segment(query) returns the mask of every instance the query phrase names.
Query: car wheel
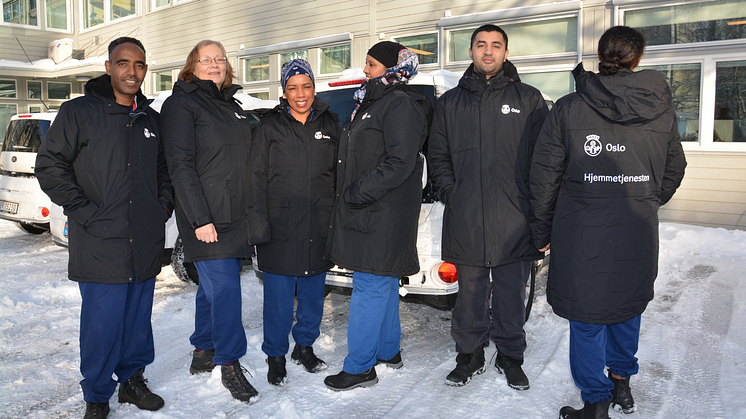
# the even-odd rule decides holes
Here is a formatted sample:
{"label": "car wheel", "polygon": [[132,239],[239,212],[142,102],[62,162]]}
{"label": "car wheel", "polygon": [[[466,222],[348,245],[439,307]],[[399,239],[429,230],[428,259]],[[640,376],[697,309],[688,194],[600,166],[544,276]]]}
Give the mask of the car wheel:
{"label": "car wheel", "polygon": [[178,278],[185,282],[190,283],[199,284],[199,275],[193,262],[184,262],[184,252],[182,238],[178,236],[175,242],[171,258],[171,267]]}
{"label": "car wheel", "polygon": [[16,225],[21,229],[31,234],[41,234],[47,231],[49,230],[42,227],[30,224],[22,223],[17,221]]}

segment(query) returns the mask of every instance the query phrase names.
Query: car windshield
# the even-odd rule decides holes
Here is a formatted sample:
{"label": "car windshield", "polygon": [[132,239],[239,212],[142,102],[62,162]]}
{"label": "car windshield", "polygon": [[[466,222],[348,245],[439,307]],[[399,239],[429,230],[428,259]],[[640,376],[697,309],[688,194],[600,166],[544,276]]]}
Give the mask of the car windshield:
{"label": "car windshield", "polygon": [[50,126],[50,121],[46,120],[32,119],[27,119],[23,120],[14,120],[10,122],[3,144],[2,151],[21,152],[37,152],[43,138]]}

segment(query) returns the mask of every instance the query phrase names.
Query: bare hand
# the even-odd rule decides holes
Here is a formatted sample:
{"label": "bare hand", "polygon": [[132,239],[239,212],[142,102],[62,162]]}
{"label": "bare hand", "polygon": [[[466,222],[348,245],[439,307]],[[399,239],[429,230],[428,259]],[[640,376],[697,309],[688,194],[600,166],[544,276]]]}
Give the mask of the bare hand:
{"label": "bare hand", "polygon": [[198,240],[208,243],[218,242],[218,237],[214,224],[210,223],[206,225],[198,228],[194,231]]}
{"label": "bare hand", "polygon": [[540,252],[545,252],[550,250],[550,243],[547,244],[547,245],[540,249],[537,250]]}

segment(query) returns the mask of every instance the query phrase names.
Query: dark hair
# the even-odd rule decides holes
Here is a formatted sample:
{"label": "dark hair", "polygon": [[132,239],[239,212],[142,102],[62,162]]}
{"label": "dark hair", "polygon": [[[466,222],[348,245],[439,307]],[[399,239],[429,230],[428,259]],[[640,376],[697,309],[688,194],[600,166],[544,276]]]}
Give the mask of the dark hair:
{"label": "dark hair", "polygon": [[601,61],[599,65],[599,72],[603,75],[612,75],[617,73],[621,67],[622,68],[631,70],[639,61],[643,54],[646,44],[646,42],[643,34],[632,28],[624,26],[616,26],[609,29],[601,36],[598,46],[598,54]]}
{"label": "dark hair", "polygon": [[[226,51],[221,42],[209,40],[203,40],[198,43],[190,52],[187,57],[185,65],[178,75],[177,79],[191,82],[194,75],[194,70],[200,58],[199,55],[199,51],[204,47],[210,45],[215,45],[220,48],[224,57],[228,57]],[[235,74],[229,60],[226,60],[226,76],[221,86],[217,86],[220,91],[224,90],[232,85]]]}
{"label": "dark hair", "polygon": [[498,26],[491,24],[486,24],[481,26],[474,31],[471,36],[470,48],[472,48],[476,37],[478,33],[483,32],[497,32],[501,33],[504,39],[505,43],[505,49],[508,50],[508,36],[504,30]]}
{"label": "dark hair", "polygon": [[108,47],[108,60],[111,61],[111,56],[114,50],[120,45],[126,43],[130,43],[134,44],[142,50],[145,55],[145,49],[142,43],[138,40],[134,38],[128,37],[119,37],[111,42]]}

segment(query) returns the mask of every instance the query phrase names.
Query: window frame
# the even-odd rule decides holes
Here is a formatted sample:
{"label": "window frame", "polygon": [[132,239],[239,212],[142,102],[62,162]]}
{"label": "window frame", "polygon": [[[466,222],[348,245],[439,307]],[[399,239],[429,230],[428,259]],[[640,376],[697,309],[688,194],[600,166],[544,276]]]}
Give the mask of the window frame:
{"label": "window frame", "polygon": [[[34,100],[39,99],[43,100],[45,99],[44,94],[45,93],[44,84],[43,80],[31,79],[27,79],[26,82],[26,99],[29,100]],[[29,87],[29,83],[39,83],[40,87],[40,98],[32,98],[28,95]]]}
{"label": "window frame", "polygon": [[[54,101],[66,101],[72,99],[74,94],[73,91],[72,86],[72,82],[55,82],[47,81],[46,86],[46,94],[47,100]],[[69,97],[64,99],[55,98],[51,98],[49,94],[49,88],[50,84],[68,85],[69,87]]]}
{"label": "window frame", "polygon": [[83,3],[90,0],[78,0],[79,10],[78,17],[79,15],[80,28],[79,32],[83,33],[113,24],[136,18],[142,14],[141,7],[141,1],[134,0],[135,8],[135,12],[131,15],[115,19],[111,19],[111,10],[112,0],[103,0],[104,19],[103,23],[89,27],[84,27],[88,21],[83,12],[84,10]]}
{"label": "window frame", "polygon": [[[250,85],[266,83],[270,82],[271,77],[271,73],[270,69],[272,64],[272,53],[267,55],[242,56],[238,59],[240,70],[240,80],[242,85]],[[247,78],[247,74],[245,66],[246,65],[245,61],[259,58],[259,59],[267,57],[268,63],[267,61],[268,70],[267,75],[267,79],[255,80],[249,81]],[[279,57],[277,59],[279,62]]]}
{"label": "window frame", "polygon": [[49,26],[47,11],[47,0],[39,0],[44,6],[44,30],[51,32],[68,33],[73,33],[74,27],[74,23],[72,17],[74,12],[73,7],[72,0],[65,0],[66,14],[66,29],[53,28]]}
{"label": "window frame", "polygon": [[[163,92],[171,91],[177,80],[178,74],[179,69],[171,69],[165,68],[167,69],[161,69],[150,72],[152,74],[151,78],[152,82],[152,91],[154,95],[159,94]],[[157,75],[161,73],[166,73],[170,72],[172,79],[172,83],[171,87],[167,90],[158,90]]]}
{"label": "window frame", "polygon": [[331,77],[341,75],[343,71],[339,72],[325,73],[322,72],[322,50],[325,48],[330,48],[344,46],[349,46],[349,62],[350,66],[344,70],[351,68],[352,68],[352,63],[353,57],[352,50],[353,52],[352,41],[349,42],[345,42],[321,45],[308,48],[310,54],[312,50],[316,50],[316,59],[318,70],[314,69],[314,74],[318,73],[318,77]]}
{"label": "window frame", "polygon": [[36,15],[37,21],[36,25],[24,24],[20,23],[6,22],[4,19],[4,12],[0,17],[0,24],[4,26],[42,30],[42,20],[40,16],[41,7],[40,7],[44,0],[33,0],[36,4]]}
{"label": "window frame", "polygon": [[8,100],[12,99],[17,100],[19,99],[18,82],[16,79],[12,79],[8,78],[9,79],[2,78],[4,79],[0,79],[0,82],[12,82],[14,85],[14,96],[10,97],[4,97],[0,96],[1,101],[2,100]]}
{"label": "window frame", "polygon": [[414,37],[418,36],[436,34],[436,47],[438,56],[435,63],[421,64],[419,65],[424,68],[438,67],[444,62],[441,54],[443,49],[442,46],[443,39],[442,39],[440,31],[434,30],[426,31],[410,33],[404,33],[400,35],[394,35],[390,38],[392,42],[400,43],[399,39],[401,38]]}

